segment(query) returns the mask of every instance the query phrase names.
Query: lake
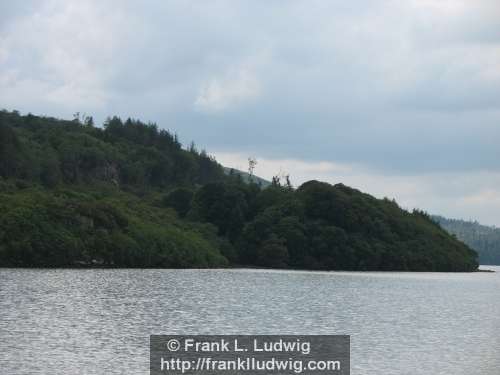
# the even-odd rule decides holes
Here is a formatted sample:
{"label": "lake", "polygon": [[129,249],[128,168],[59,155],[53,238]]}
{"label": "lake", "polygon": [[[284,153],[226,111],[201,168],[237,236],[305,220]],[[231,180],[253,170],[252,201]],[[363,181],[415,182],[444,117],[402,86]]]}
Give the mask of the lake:
{"label": "lake", "polygon": [[351,374],[500,375],[500,267],[486,267],[497,273],[310,272],[302,271],[251,270],[56,270],[0,269],[0,374],[149,374],[149,334],[351,334]]}

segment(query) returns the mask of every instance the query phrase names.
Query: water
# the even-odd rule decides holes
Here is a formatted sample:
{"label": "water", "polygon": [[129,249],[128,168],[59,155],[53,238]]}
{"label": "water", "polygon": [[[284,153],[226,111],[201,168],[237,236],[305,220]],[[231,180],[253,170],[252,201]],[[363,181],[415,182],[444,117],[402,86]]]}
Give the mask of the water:
{"label": "water", "polygon": [[148,374],[149,334],[351,334],[351,374],[500,375],[500,267],[490,267],[498,273],[445,274],[441,273],[396,273],[312,272],[245,270],[46,270],[0,269],[0,374]]}

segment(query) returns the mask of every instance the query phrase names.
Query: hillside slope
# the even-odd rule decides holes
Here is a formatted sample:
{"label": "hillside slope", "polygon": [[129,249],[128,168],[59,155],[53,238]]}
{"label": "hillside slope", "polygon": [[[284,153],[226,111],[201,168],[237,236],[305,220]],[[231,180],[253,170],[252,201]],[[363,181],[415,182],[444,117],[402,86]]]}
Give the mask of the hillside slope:
{"label": "hillside slope", "polygon": [[242,171],[237,169],[225,167],[223,167],[224,173],[230,176],[233,175],[237,175],[241,176],[242,180],[247,183],[255,183],[261,186],[261,188],[265,188],[270,186],[271,182],[263,178],[259,177],[255,175],[251,175],[247,172]]}
{"label": "hillside slope", "polygon": [[482,225],[477,222],[452,219],[448,219],[441,216],[432,216],[442,227],[450,233],[456,235],[457,238],[465,243],[477,252],[479,256],[479,260],[480,264],[495,265],[500,265],[500,228],[493,227]]}
{"label": "hillside slope", "polygon": [[246,183],[240,174],[226,175],[222,167],[203,151],[197,151],[194,145],[184,150],[175,135],[156,126],[131,119],[124,121],[116,117],[108,119],[102,128],[95,127],[91,118],[68,121],[2,111],[0,115],[0,266],[104,266],[127,267],[220,267],[240,264],[263,267],[311,269],[444,271],[471,271],[477,268],[476,253],[446,232],[423,212],[407,212],[392,201],[378,199],[341,184],[332,185],[312,180],[295,189],[274,179],[273,184],[265,189],[255,183]]}

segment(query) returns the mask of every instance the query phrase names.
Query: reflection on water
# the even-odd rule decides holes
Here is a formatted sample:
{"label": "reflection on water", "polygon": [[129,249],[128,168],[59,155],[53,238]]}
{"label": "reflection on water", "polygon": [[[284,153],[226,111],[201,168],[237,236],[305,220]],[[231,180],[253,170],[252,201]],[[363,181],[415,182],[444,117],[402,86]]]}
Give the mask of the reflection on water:
{"label": "reflection on water", "polygon": [[448,274],[440,273],[312,272],[247,270],[40,270],[0,269],[0,374],[149,374],[149,334],[351,334],[352,374],[450,374],[500,375],[500,267],[482,267],[498,270],[494,273]]}

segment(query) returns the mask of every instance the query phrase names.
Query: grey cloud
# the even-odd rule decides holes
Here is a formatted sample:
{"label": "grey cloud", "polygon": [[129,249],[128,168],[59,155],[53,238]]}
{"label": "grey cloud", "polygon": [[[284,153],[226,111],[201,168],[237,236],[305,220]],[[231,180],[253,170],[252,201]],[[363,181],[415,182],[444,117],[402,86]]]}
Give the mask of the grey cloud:
{"label": "grey cloud", "polygon": [[66,117],[77,111],[92,113],[99,121],[112,114],[141,118],[178,131],[184,141],[194,140],[209,150],[239,151],[272,158],[298,158],[311,162],[321,160],[360,164],[386,175],[409,175],[417,173],[499,170],[500,110],[500,60],[499,6],[497,1],[353,1],[208,1],[75,1],[48,0],[33,2],[2,2],[0,15],[0,103],[7,108]]}

